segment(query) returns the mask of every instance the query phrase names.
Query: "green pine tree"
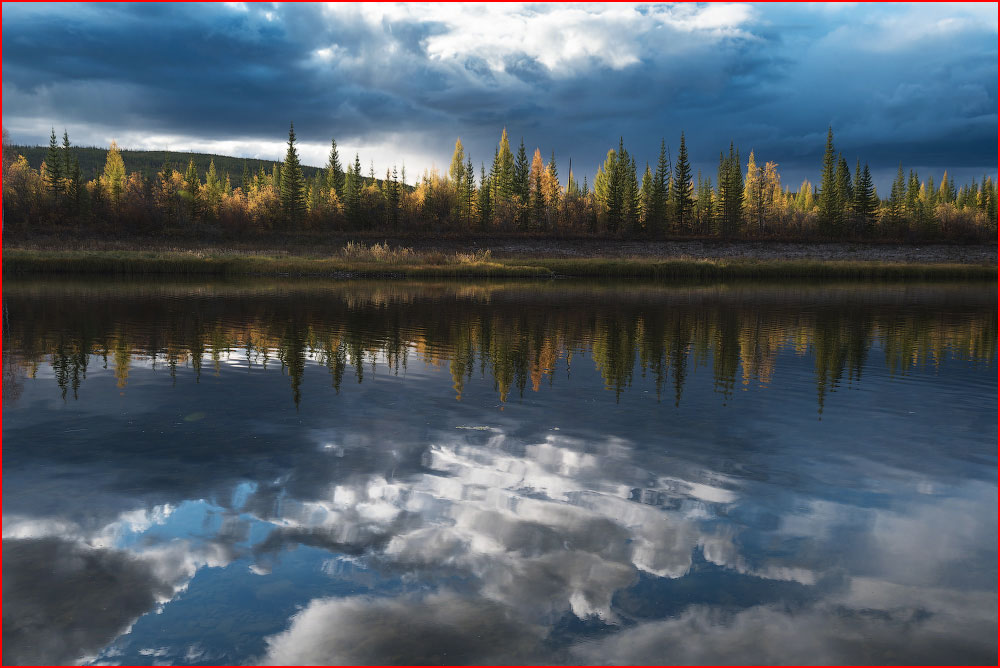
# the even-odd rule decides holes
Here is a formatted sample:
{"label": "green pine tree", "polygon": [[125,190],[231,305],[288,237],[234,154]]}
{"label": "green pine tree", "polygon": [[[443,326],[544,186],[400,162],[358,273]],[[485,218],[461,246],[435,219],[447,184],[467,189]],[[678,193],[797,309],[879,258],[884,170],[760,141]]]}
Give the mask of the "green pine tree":
{"label": "green pine tree", "polygon": [[472,224],[475,196],[475,182],[474,169],[471,160],[471,156],[468,156],[464,172],[464,186],[463,190],[464,202],[464,207],[466,215],[466,228],[471,230]]}
{"label": "green pine tree", "polygon": [[306,197],[304,179],[295,144],[296,138],[294,131],[294,125],[290,124],[288,143],[285,159],[281,169],[279,193],[282,211],[287,221],[293,225],[302,221],[306,212]]}
{"label": "green pine tree", "polygon": [[541,173],[536,171],[533,186],[533,191],[531,195],[532,211],[532,225],[537,229],[543,229],[545,226],[545,197],[542,188],[542,182]]}
{"label": "green pine tree", "polygon": [[879,203],[875,196],[873,181],[868,164],[866,163],[857,180],[857,185],[854,189],[855,197],[853,207],[854,213],[864,232],[871,229]]}
{"label": "green pine tree", "polygon": [[331,148],[326,169],[326,187],[331,190],[335,191],[340,198],[344,193],[344,172],[339,157],[337,146],[335,139],[331,139]]}
{"label": "green pine tree", "polygon": [[728,157],[720,153],[720,162],[718,176],[717,201],[717,212],[720,233],[723,238],[730,238],[739,233],[743,220],[743,200],[744,188],[742,168],[740,162],[739,153],[732,142]]}
{"label": "green pine tree", "polygon": [[62,176],[67,182],[67,187],[71,176],[73,161],[73,157],[71,153],[71,145],[68,136],[68,132],[64,129],[62,148],[63,167],[62,168]]}
{"label": "green pine tree", "polygon": [[529,214],[529,201],[531,188],[530,179],[530,163],[527,158],[524,142],[522,136],[514,166],[514,177],[513,181],[514,195],[518,198],[517,221],[518,226],[523,229],[527,226]]}
{"label": "green pine tree", "polygon": [[656,168],[653,176],[652,189],[650,200],[650,209],[647,219],[647,232],[654,237],[662,236],[666,228],[668,214],[667,210],[669,171],[666,155],[665,141],[661,139],[661,145]]}
{"label": "green pine tree", "polygon": [[850,217],[850,206],[853,201],[853,186],[849,168],[846,160],[841,154],[838,159],[835,177],[836,200],[839,205],[838,213],[837,217],[838,221],[838,231],[843,232],[843,223]]}
{"label": "green pine tree", "polygon": [[819,225],[822,232],[827,235],[834,235],[839,231],[841,219],[842,204],[839,200],[837,194],[837,161],[834,149],[832,126],[828,130],[828,135],[824,154],[819,195]]}
{"label": "green pine tree", "polygon": [[492,215],[491,188],[491,184],[487,178],[484,164],[481,163],[480,187],[477,199],[477,207],[479,224],[480,230],[485,231],[490,227]]}
{"label": "green pine tree", "polygon": [[679,232],[684,233],[689,231],[691,226],[691,214],[693,206],[692,189],[692,175],[687,153],[684,135],[682,131],[672,187],[672,196],[674,209],[673,214],[673,221],[675,229]]}
{"label": "green pine tree", "polygon": [[64,163],[63,156],[60,155],[56,136],[53,128],[52,128],[46,162],[45,180],[47,189],[54,198],[62,192],[63,167]]}

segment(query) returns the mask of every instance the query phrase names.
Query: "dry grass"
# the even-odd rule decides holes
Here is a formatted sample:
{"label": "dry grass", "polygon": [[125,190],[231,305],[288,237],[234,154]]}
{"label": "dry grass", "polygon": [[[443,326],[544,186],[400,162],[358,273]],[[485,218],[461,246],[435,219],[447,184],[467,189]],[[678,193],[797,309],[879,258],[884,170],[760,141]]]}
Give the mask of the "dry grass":
{"label": "dry grass", "polygon": [[370,246],[358,242],[348,241],[341,251],[341,256],[346,259],[358,262],[373,262],[385,264],[398,264],[412,262],[415,256],[413,249],[408,247],[390,247],[388,243],[376,243]]}
{"label": "dry grass", "polygon": [[791,279],[860,280],[997,280],[996,265],[958,264],[930,264],[866,261],[708,259],[602,258],[494,258],[489,250],[451,253],[436,251],[416,252],[411,248],[350,243],[333,257],[252,253],[220,250],[204,251],[72,251],[8,250],[3,257],[3,274],[30,273],[81,273],[114,275],[181,274],[199,275],[324,276],[343,278],[378,277],[402,278],[479,277],[544,278],[548,277],[635,278],[664,280]]}

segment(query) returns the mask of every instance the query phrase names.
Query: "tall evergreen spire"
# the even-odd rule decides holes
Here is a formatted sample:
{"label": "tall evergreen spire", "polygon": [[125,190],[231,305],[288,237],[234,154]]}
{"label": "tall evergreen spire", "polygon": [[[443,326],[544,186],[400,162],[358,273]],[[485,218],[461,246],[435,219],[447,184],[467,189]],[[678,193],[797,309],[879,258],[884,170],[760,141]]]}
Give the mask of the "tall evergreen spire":
{"label": "tall evergreen spire", "polygon": [[304,181],[300,163],[295,144],[296,139],[293,122],[289,130],[288,146],[285,159],[281,169],[280,190],[280,198],[282,210],[288,221],[293,223],[301,221],[306,211],[306,205]]}

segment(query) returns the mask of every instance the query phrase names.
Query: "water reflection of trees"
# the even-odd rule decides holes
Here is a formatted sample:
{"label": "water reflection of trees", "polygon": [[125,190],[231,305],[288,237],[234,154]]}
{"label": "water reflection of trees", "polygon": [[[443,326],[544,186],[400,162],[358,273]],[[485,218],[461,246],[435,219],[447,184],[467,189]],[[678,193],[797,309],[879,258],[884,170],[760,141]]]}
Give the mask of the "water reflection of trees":
{"label": "water reflection of trees", "polygon": [[782,351],[814,358],[818,410],[837,386],[858,381],[875,345],[881,349],[886,367],[894,375],[952,358],[990,364],[996,355],[996,311],[993,286],[709,287],[494,285],[350,283],[331,286],[308,285],[195,287],[184,285],[156,289],[134,285],[74,286],[26,283],[7,287],[5,298],[11,314],[4,350],[5,400],[15,399],[19,375],[35,376],[41,364],[48,363],[63,396],[77,396],[90,364],[112,365],[119,387],[127,385],[130,366],[140,360],[167,366],[175,380],[178,367],[189,366],[199,380],[206,362],[217,375],[225,363],[265,366],[275,359],[289,378],[293,399],[298,403],[309,361],[325,366],[338,393],[349,368],[359,384],[382,367],[393,373],[405,370],[410,356],[449,369],[456,398],[461,400],[466,382],[477,374],[490,378],[501,401],[554,384],[557,369],[569,371],[574,357],[590,356],[605,385],[620,401],[638,373],[652,379],[659,399],[665,394],[679,406],[687,378],[699,367],[711,367],[713,387],[726,401],[738,390],[771,383]]}

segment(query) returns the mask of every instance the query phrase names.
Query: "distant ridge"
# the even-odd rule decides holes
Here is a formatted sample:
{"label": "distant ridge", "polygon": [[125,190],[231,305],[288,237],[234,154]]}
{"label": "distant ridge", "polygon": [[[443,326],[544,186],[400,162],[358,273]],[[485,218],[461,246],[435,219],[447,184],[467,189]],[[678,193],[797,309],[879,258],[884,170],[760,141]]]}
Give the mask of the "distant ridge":
{"label": "distant ridge", "polygon": [[[169,159],[174,169],[183,173],[192,159],[200,175],[208,171],[210,162],[214,160],[217,171],[223,179],[229,173],[233,187],[239,186],[245,163],[251,174],[257,173],[262,165],[269,175],[274,164],[280,164],[280,161],[237,157],[203,153],[176,151],[129,150],[123,149],[121,151],[127,173],[138,172],[150,178],[160,171],[165,160]],[[73,146],[71,150],[73,156],[79,159],[83,180],[88,181],[93,179],[103,171],[107,154],[107,148]],[[24,155],[31,167],[38,170],[48,151],[48,146],[28,146],[14,145],[10,147],[11,153]],[[323,168],[302,165],[303,176],[307,179],[311,179]]]}

